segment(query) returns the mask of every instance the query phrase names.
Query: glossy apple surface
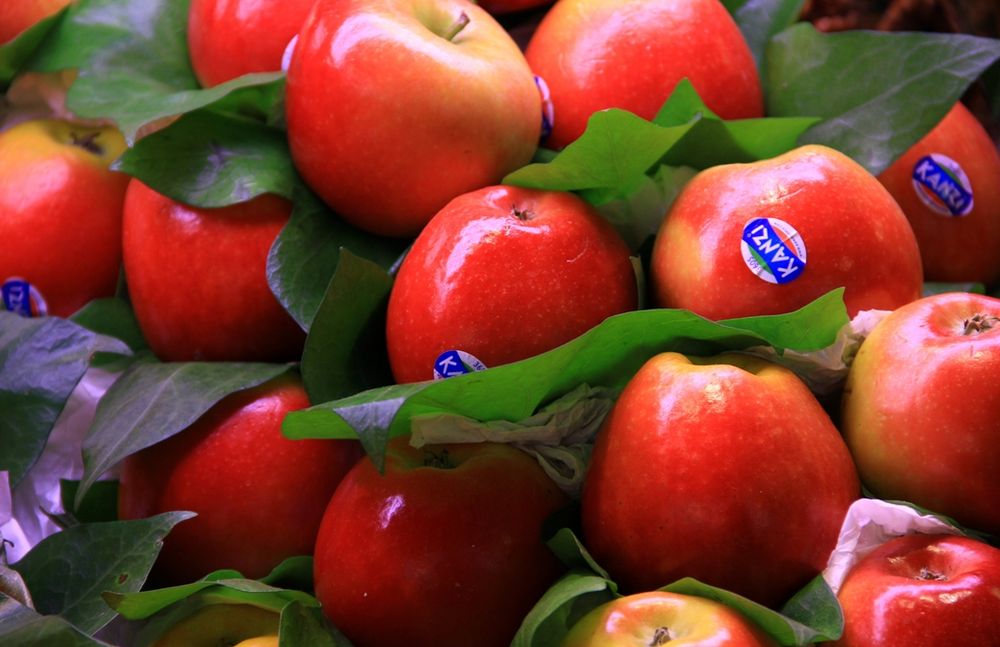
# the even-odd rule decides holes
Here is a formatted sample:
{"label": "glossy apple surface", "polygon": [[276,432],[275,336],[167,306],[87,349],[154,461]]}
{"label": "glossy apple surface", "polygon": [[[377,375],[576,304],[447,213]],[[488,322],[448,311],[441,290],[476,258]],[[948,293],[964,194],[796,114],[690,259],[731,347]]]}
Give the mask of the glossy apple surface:
{"label": "glossy apple surface", "polygon": [[554,109],[554,125],[545,145],[556,149],[564,147],[582,134],[593,111],[619,107],[651,120],[682,78],[688,78],[708,107],[725,119],[763,117],[763,99],[755,62],[741,32],[719,0],[560,0],[546,14],[525,51],[532,70],[544,79],[549,88]]}
{"label": "glossy apple surface", "polygon": [[860,486],[848,450],[833,424],[807,387],[790,370],[748,355],[726,354],[711,358],[688,358],[675,353],[663,353],[649,360],[628,383],[598,435],[583,490],[582,517],[585,543],[596,559],[627,592],[648,591],[688,576],[743,595],[770,607],[781,604],[823,570],[835,545],[847,508],[859,495]]}
{"label": "glossy apple surface", "polygon": [[69,4],[70,0],[4,0],[3,13],[0,13],[0,45],[12,40],[22,32],[41,20],[50,16]]}
{"label": "glossy apple surface", "polygon": [[281,435],[280,426],[286,413],[310,406],[299,378],[287,375],[254,388],[226,396],[186,430],[126,458],[122,463],[118,510],[122,519],[145,518],[165,511],[184,510],[197,512],[198,516],[177,526],[168,536],[154,568],[156,578],[165,583],[186,583],[220,568],[233,568],[250,578],[261,578],[286,557],[310,554],[325,506],[340,480],[362,454],[357,441],[291,440]]}
{"label": "glossy apple surface", "polygon": [[514,41],[486,11],[465,0],[319,0],[303,27],[289,67],[286,103],[289,140],[294,161],[308,184],[341,216],[365,230],[389,236],[415,236],[431,217],[457,195],[499,182],[504,175],[529,162],[537,146],[541,123],[541,100],[530,69]]}
{"label": "glossy apple surface", "polygon": [[92,128],[54,120],[40,120],[22,123],[0,134],[0,238],[3,248],[0,258],[0,308],[28,315],[51,315],[67,317],[94,298],[113,296],[121,267],[122,209],[128,177],[107,168],[125,149],[124,139],[114,128]]}
{"label": "glossy apple surface", "polygon": [[878,177],[900,205],[910,222],[919,244],[926,279],[930,281],[997,283],[1000,273],[1000,210],[1000,153],[989,134],[963,104],[957,103],[937,126]]}
{"label": "glossy apple surface", "polygon": [[1000,300],[982,295],[952,293],[927,297],[895,311],[881,322],[863,343],[851,367],[844,390],[842,428],[864,483],[880,498],[904,500],[955,518],[965,525],[1000,535],[1000,451],[1000,393],[994,381],[1000,368]]}
{"label": "glossy apple surface", "polygon": [[911,535],[890,540],[861,560],[849,573],[838,594],[844,614],[845,627],[842,639],[833,644],[843,647],[919,647],[937,645],[976,645],[994,647],[1000,643],[1000,549],[966,537],[934,535]]}
{"label": "glossy apple surface", "polygon": [[285,47],[297,33],[315,0],[192,0],[189,8],[187,38],[191,64],[202,87],[210,87],[248,73],[280,71]]}
{"label": "glossy apple surface", "polygon": [[403,630],[407,646],[426,647],[507,646],[526,613],[558,575],[562,568],[543,542],[541,522],[568,502],[565,496],[531,456],[510,446],[498,444],[441,445],[415,449],[403,437],[390,443],[383,477],[369,460],[360,461],[345,478],[330,501],[316,541],[314,576],[316,593],[331,621],[357,645],[396,645]]}
{"label": "glossy apple surface", "polygon": [[266,278],[266,261],[271,246],[290,216],[291,203],[274,195],[263,195],[249,201],[216,209],[196,208],[174,201],[133,179],[126,195],[123,224],[124,265],[133,307],[143,334],[158,357],[165,361],[294,361],[301,353],[305,335],[272,294]]}
{"label": "glossy apple surface", "polygon": [[717,319],[789,312],[802,307],[836,287],[845,287],[844,299],[850,316],[867,309],[891,310],[917,299],[923,287],[919,248],[903,212],[874,176],[845,155],[826,147],[809,145],[761,162],[717,166],[701,172],[687,184],[671,207],[657,235],[651,265],[654,298],[660,306],[689,309],[708,318]]}
{"label": "glossy apple surface", "polygon": [[277,647],[277,636],[280,616],[277,612],[247,604],[231,604],[222,603],[206,605],[167,630],[153,643],[152,647],[216,647],[220,645],[238,645],[244,647]]}
{"label": "glossy apple surface", "polygon": [[628,595],[595,608],[574,625],[559,647],[647,647],[664,645],[718,647],[772,647],[776,644],[762,631],[733,609],[712,600],[668,592],[657,591]]}
{"label": "glossy apple surface", "polygon": [[451,201],[424,229],[402,263],[390,297],[387,316],[387,344],[393,373],[398,382],[414,382],[448,375],[448,369],[440,367],[442,353],[455,350],[470,354],[487,367],[515,361],[549,350],[580,335],[609,316],[636,308],[637,289],[628,249],[615,230],[593,208],[573,194],[496,186],[465,194]]}

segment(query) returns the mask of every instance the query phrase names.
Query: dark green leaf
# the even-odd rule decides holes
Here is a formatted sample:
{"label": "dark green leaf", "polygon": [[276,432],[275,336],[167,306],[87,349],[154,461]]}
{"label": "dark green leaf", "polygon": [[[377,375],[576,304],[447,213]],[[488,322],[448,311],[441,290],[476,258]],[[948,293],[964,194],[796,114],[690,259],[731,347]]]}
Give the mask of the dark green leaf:
{"label": "dark green leaf", "polygon": [[0,310],[0,409],[3,413],[0,417],[0,470],[9,470],[11,487],[15,486],[35,463],[43,450],[52,428],[70,395],[86,371],[95,352],[102,351],[126,354],[130,351],[123,343],[94,333],[66,320],[52,317],[40,318],[25,318]]}
{"label": "dark green leaf", "polygon": [[767,49],[767,113],[776,116],[816,116],[825,119],[802,136],[799,142],[825,144],[848,154],[874,174],[880,173],[935,125],[959,98],[967,87],[1000,57],[1000,41],[965,35],[921,33],[891,33],[856,31],[824,34],[807,24],[798,24],[773,38]]}
{"label": "dark green leaf", "polygon": [[967,292],[979,294],[986,294],[985,286],[981,283],[975,282],[954,283],[934,282],[927,282],[923,284],[922,295],[923,297],[951,292]]}
{"label": "dark green leaf", "polygon": [[296,176],[284,132],[247,118],[217,113],[210,110],[198,110],[183,116],[168,127],[141,139],[117,161],[117,169],[137,178],[158,192],[178,201],[201,207],[220,207],[249,200],[264,193],[271,193],[291,199]]}
{"label": "dark green leaf", "polygon": [[[67,105],[77,115],[87,118],[108,118],[115,122],[131,144],[140,128],[164,118],[192,111],[209,105],[242,88],[281,82],[281,73],[250,74],[209,89],[200,89],[190,66],[186,40],[186,25],[189,0],[82,0],[70,8],[66,17],[50,33],[30,67],[35,70],[52,71],[78,67],[79,73],[68,94]],[[272,92],[256,96],[274,100],[278,95]],[[272,106],[257,106],[268,113]]]}
{"label": "dark green leaf", "polygon": [[844,624],[843,610],[836,596],[823,577],[819,575],[805,587],[795,594],[781,609],[782,615],[815,630],[819,636],[824,636],[832,638],[839,638],[843,632]]}
{"label": "dark green leaf", "polygon": [[550,588],[535,605],[525,618],[512,642],[510,647],[548,647],[560,644],[571,627],[590,611],[616,597],[609,587],[609,582],[604,578],[581,571],[575,571],[566,575]]}
{"label": "dark green leaf", "polygon": [[98,478],[127,456],[184,430],[221,399],[231,393],[259,385],[289,370],[289,365],[246,363],[207,362],[167,363],[137,362],[129,367],[107,392],[98,405],[94,421],[83,442],[84,473],[77,496],[77,506],[83,495]]}
{"label": "dark green leaf", "polygon": [[12,647],[112,647],[106,643],[87,635],[59,616],[44,616],[28,611],[16,618],[6,618],[2,615],[3,603],[0,595],[0,644]]}
{"label": "dark green leaf", "polygon": [[594,559],[573,530],[569,528],[562,528],[551,538],[546,542],[549,547],[566,566],[580,570],[586,570],[596,574],[609,581],[609,586],[612,593],[617,590],[616,586],[610,582],[610,576]]}
{"label": "dark green leaf", "polygon": [[21,573],[31,591],[37,610],[44,614],[57,614],[83,631],[91,634],[105,625],[116,613],[103,602],[100,594],[105,591],[120,593],[139,591],[161,548],[163,539],[176,524],[194,515],[186,512],[172,512],[141,520],[86,524],[72,527],[45,538],[13,567]]}
{"label": "dark green leaf", "polygon": [[258,581],[235,577],[223,579],[204,579],[188,584],[159,589],[125,593],[107,592],[103,597],[108,606],[130,620],[145,619],[193,596],[203,596],[211,599],[213,603],[223,601],[234,604],[245,603],[279,612],[287,604],[294,601],[310,606],[319,606],[318,600],[303,591],[277,588]]}
{"label": "dark green leaf", "polygon": [[118,481],[98,481],[90,488],[78,507],[74,511],[74,503],[80,482],[62,479],[60,483],[60,498],[64,510],[73,510],[72,517],[79,523],[107,522],[118,520],[117,508],[118,486]]}
{"label": "dark green leaf", "polygon": [[7,89],[11,82],[21,69],[28,61],[48,34],[63,17],[65,9],[53,15],[38,22],[22,32],[12,40],[0,46],[0,91]]}
{"label": "dark green leaf", "polygon": [[[811,627],[796,621],[740,595],[702,583],[692,578],[684,578],[659,590],[695,596],[717,601],[738,611],[775,638],[782,645],[798,645],[839,639],[842,623],[834,634],[822,633],[829,619],[826,608],[817,617],[824,623],[824,627]],[[806,597],[822,593],[811,592]],[[796,611],[803,611],[795,603]],[[831,604],[837,604],[835,596]]]}
{"label": "dark green leaf", "polygon": [[298,602],[293,602],[282,608],[279,629],[279,647],[352,647],[352,643],[326,619],[321,609],[317,607],[304,605]]}
{"label": "dark green leaf", "polygon": [[760,71],[764,72],[764,57],[767,44],[772,37],[796,22],[805,0],[723,0],[723,3],[733,16],[745,39]]}
{"label": "dark green leaf", "polygon": [[273,586],[284,588],[290,588],[305,591],[311,591],[313,587],[313,559],[311,555],[286,558],[280,563],[267,575],[259,580],[264,583]]}
{"label": "dark green leaf", "polygon": [[381,266],[342,250],[337,268],[314,320],[305,344],[301,368],[306,389],[312,402],[324,402],[347,396],[365,389],[392,383],[385,346],[385,311],[393,280]]}
{"label": "dark green leaf", "polygon": [[279,235],[270,251],[267,264],[267,278],[272,291],[283,306],[305,330],[309,329],[337,267],[341,247],[355,254],[372,261],[385,268],[390,268],[406,246],[406,241],[384,238],[365,233],[348,224],[331,212],[312,192],[305,189],[297,189],[291,219]]}
{"label": "dark green leaf", "polygon": [[70,318],[76,323],[92,331],[121,340],[136,352],[148,349],[148,345],[143,336],[131,307],[125,299],[117,297],[92,300]]}
{"label": "dark green leaf", "polygon": [[384,459],[384,444],[389,437],[409,433],[409,419],[414,415],[447,412],[467,416],[476,420],[521,420],[531,415],[542,404],[564,395],[581,384],[620,389],[647,360],[657,353],[670,350],[699,355],[709,355],[726,350],[766,344],[796,350],[812,350],[832,344],[846,317],[840,291],[834,291],[793,314],[739,320],[738,326],[712,322],[686,311],[665,309],[637,311],[614,316],[567,344],[526,360],[442,380],[374,389],[287,415],[283,423],[283,434],[293,438],[344,438],[359,435],[366,451],[381,470]]}

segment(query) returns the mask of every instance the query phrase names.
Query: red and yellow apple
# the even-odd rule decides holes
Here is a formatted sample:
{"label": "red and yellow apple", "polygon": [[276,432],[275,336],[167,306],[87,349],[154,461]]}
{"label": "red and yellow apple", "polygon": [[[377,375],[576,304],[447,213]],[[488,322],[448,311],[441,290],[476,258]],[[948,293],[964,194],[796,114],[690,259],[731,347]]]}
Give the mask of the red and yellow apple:
{"label": "red and yellow apple", "polygon": [[864,483],[878,497],[908,501],[941,514],[949,515],[965,525],[1000,535],[1000,450],[1000,392],[994,383],[1000,368],[1000,299],[961,292],[930,296],[898,309],[881,321],[863,343],[850,369],[844,391],[841,427]]}
{"label": "red and yellow apple", "polygon": [[719,0],[560,0],[547,12],[525,51],[531,69],[547,83],[554,109],[554,125],[545,145],[559,149],[581,136],[592,113],[606,108],[621,108],[651,120],[681,79],[688,78],[708,107],[725,119],[763,117],[763,97],[755,63],[748,46],[732,17]]}
{"label": "red and yellow apple", "polygon": [[140,328],[153,351],[163,361],[293,361],[301,355],[305,334],[270,291],[266,275],[266,262],[271,246],[290,217],[291,203],[268,193],[248,201],[216,209],[196,208],[161,195],[137,180],[131,181],[126,197],[123,222],[123,255],[130,296]]}
{"label": "red and yellow apple", "polygon": [[659,306],[689,309],[712,320],[790,312],[839,287],[845,287],[844,298],[850,316],[867,309],[893,310],[920,297],[923,282],[919,250],[910,226],[900,208],[876,178],[847,156],[825,146],[804,146],[774,158],[753,163],[716,166],[699,173],[685,187],[670,208],[657,234],[650,270],[655,300]]}
{"label": "red and yellow apple", "polygon": [[859,481],[845,443],[816,398],[792,371],[753,356],[731,353],[711,358],[688,358],[676,353],[663,353],[649,360],[627,384],[598,435],[583,490],[582,523],[585,543],[596,559],[627,592],[650,591],[687,576],[729,590],[771,607],[779,605],[824,569],[849,506],[859,495]]}
{"label": "red and yellow apple", "polygon": [[285,413],[310,406],[301,381],[290,373],[262,385],[227,396],[185,430],[126,458],[121,465],[119,516],[123,519],[137,519],[175,510],[195,511],[198,516],[175,527],[165,541],[152,573],[162,583],[188,583],[216,569],[233,568],[250,578],[261,578],[286,557],[311,554],[324,509],[341,478],[362,455],[359,442],[342,440],[287,440],[280,431]]}
{"label": "red and yellow apple", "polygon": [[962,103],[956,103],[937,126],[893,163],[878,177],[903,209],[914,231],[920,250],[926,279],[931,281],[996,283],[1000,274],[1000,208],[1000,152],[990,135]]}
{"label": "red and yellow apple", "polygon": [[360,461],[342,482],[329,502],[316,542],[314,569],[315,591],[327,616],[355,645],[397,645],[402,631],[407,645],[418,647],[507,647],[526,613],[563,569],[543,542],[542,522],[567,503],[566,497],[531,456],[509,445],[491,443],[411,447],[405,437],[390,442],[383,476],[370,461]]}
{"label": "red and yellow apple", "polygon": [[592,610],[574,625],[559,647],[648,647],[652,646],[773,647],[777,644],[765,633],[736,611],[720,603],[705,598],[660,591],[654,591],[625,596],[606,603]]}
{"label": "red and yellow apple", "polygon": [[0,258],[0,290],[3,296],[0,308],[30,316],[46,314],[67,317],[94,298],[113,296],[122,263],[122,211],[128,177],[110,170],[109,165],[125,150],[125,141],[119,132],[110,127],[90,127],[57,120],[36,120],[22,123],[0,133],[0,238],[3,248]]}
{"label": "red and yellow apple", "polygon": [[44,19],[52,15],[70,3],[70,0],[4,0],[3,11],[0,15],[0,46],[12,40],[22,32]]}
{"label": "red and yellow apple", "polygon": [[637,288],[628,248],[614,229],[588,204],[573,194],[493,185],[455,198],[428,223],[403,261],[390,296],[387,317],[387,345],[393,373],[398,382],[413,382],[464,372],[463,362],[489,367],[530,357],[569,341],[614,314],[637,308]]}
{"label": "red and yellow apple", "polygon": [[280,615],[278,612],[248,604],[237,604],[217,603],[204,606],[166,630],[152,645],[152,647],[216,647],[220,645],[234,645],[238,647],[277,647]]}
{"label": "red and yellow apple", "polygon": [[842,638],[833,644],[842,647],[916,647],[944,645],[975,645],[984,647],[1000,645],[1000,549],[966,537],[946,535],[909,535],[888,541],[861,560],[849,573],[837,595],[844,613],[844,632]]}
{"label": "red and yellow apple", "polygon": [[315,0],[191,0],[188,16],[187,36],[190,61],[201,86],[211,87],[248,73],[279,71],[286,46],[297,33]]}
{"label": "red and yellow apple", "polygon": [[508,173],[529,162],[536,148],[541,126],[541,100],[531,72],[518,46],[490,14],[467,0],[319,0],[302,28],[288,71],[286,102],[289,141],[294,162],[308,184],[343,218],[368,231],[389,236],[413,236],[453,197],[497,182]]}

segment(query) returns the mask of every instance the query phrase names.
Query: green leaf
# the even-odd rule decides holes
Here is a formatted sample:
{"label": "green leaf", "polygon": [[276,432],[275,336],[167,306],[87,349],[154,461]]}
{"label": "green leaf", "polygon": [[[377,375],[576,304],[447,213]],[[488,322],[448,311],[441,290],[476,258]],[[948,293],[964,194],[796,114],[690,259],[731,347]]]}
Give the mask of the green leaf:
{"label": "green leaf", "polygon": [[923,297],[951,292],[967,292],[979,294],[985,294],[986,290],[984,284],[977,282],[947,283],[945,282],[927,282],[923,284],[922,293]]}
{"label": "green leaf", "polygon": [[[279,99],[282,75],[278,73],[249,74],[209,89],[200,89],[190,65],[186,40],[186,28],[189,0],[81,0],[70,8],[66,16],[49,34],[29,68],[40,71],[54,71],[78,67],[79,73],[67,96],[67,106],[77,115],[87,118],[108,118],[115,122],[131,144],[140,128],[163,118],[190,112],[217,102],[238,90],[253,86],[274,84],[273,90],[264,94],[253,93],[249,100],[253,104],[261,100],[273,102]],[[271,112],[272,105],[252,105],[258,111]]]}
{"label": "green leaf", "polygon": [[547,647],[560,644],[571,627],[590,611],[616,597],[605,578],[581,571],[573,571],[564,576],[546,592],[526,616],[512,642],[510,647]]}
{"label": "green leaf", "polygon": [[118,486],[118,481],[98,481],[91,487],[83,498],[79,507],[74,510],[74,502],[79,486],[79,481],[61,479],[60,484],[60,498],[64,510],[73,510],[72,517],[79,523],[109,522],[118,520],[117,508]]}
{"label": "green leaf", "polygon": [[260,579],[261,582],[272,586],[308,591],[313,590],[313,557],[309,555],[288,557],[273,568],[269,574]]}
{"label": "green leaf", "polygon": [[143,138],[124,154],[116,164],[117,169],[140,180],[158,192],[178,201],[200,207],[220,207],[249,200],[264,193],[271,193],[291,199],[296,176],[284,132],[251,119],[202,109],[186,114],[166,128]]}
{"label": "green leaf", "polygon": [[350,395],[364,389],[392,383],[385,345],[385,312],[393,280],[381,266],[357,256],[346,250],[341,250],[339,263],[315,318],[306,341],[302,359],[301,371],[306,389],[312,402],[323,402]]}
{"label": "green leaf", "polygon": [[173,363],[136,362],[112,385],[98,405],[94,420],[83,442],[84,473],[76,498],[77,507],[86,492],[97,479],[127,456],[167,438],[185,429],[224,397],[234,392],[257,386],[290,370],[288,365],[250,363],[206,362]]}
{"label": "green leaf", "polygon": [[805,0],[723,0],[723,3],[732,15],[746,40],[760,72],[764,73],[764,57],[767,44],[773,36],[795,23]]}
{"label": "green leaf", "polygon": [[843,610],[836,596],[823,577],[819,575],[805,587],[795,594],[781,609],[782,615],[816,631],[818,637],[822,636],[836,639],[841,636],[844,626]]}
{"label": "green leaf", "polygon": [[372,261],[385,268],[391,267],[405,248],[406,241],[384,238],[363,232],[346,223],[334,214],[308,189],[298,188],[294,197],[294,206],[290,221],[283,229],[270,250],[267,263],[267,278],[271,289],[280,303],[305,330],[309,330],[337,267],[341,248],[348,249],[354,254]]}
{"label": "green leaf", "polygon": [[8,470],[12,489],[20,481],[41,455],[51,431],[70,395],[89,367],[92,356],[99,351],[128,354],[129,350],[123,343],[94,333],[66,320],[52,317],[40,318],[25,318],[0,310],[0,409],[3,413],[0,417],[0,470]]}
{"label": "green leaf", "polygon": [[875,175],[880,173],[939,122],[968,86],[1000,57],[1000,41],[966,35],[921,33],[853,31],[825,34],[806,24],[799,24],[774,37],[767,48],[766,98],[768,114],[776,116],[816,116],[825,119],[801,136],[800,142],[828,145],[849,155]]}
{"label": "green leaf", "polygon": [[13,567],[23,576],[32,594],[36,609],[43,614],[57,614],[84,632],[94,633],[114,617],[115,612],[104,603],[100,593],[107,591],[119,593],[139,591],[161,549],[163,539],[176,524],[195,515],[184,512],[171,512],[141,520],[86,524],[72,527],[45,538]]}
{"label": "green leaf", "polygon": [[0,644],[16,647],[113,647],[106,643],[87,635],[59,616],[43,616],[28,610],[16,617],[7,617],[2,613],[4,596],[0,595]]}
{"label": "green leaf", "polygon": [[149,349],[143,336],[131,306],[125,299],[118,297],[112,297],[93,300],[71,316],[71,320],[83,327],[94,332],[118,339],[127,344],[129,348],[136,352]]}
{"label": "green leaf", "polygon": [[352,647],[352,643],[338,630],[334,627],[324,615],[321,609],[296,602],[291,602],[282,609],[279,627],[279,647]]}
{"label": "green leaf", "polygon": [[[834,633],[830,634],[824,633],[824,628],[807,626],[740,595],[702,583],[693,578],[684,578],[659,590],[701,597],[719,602],[740,612],[773,637],[782,645],[798,645],[839,639],[842,629],[842,620]],[[826,604],[839,605],[828,587],[829,596],[824,597],[820,590],[807,590],[802,599],[813,597],[808,604],[817,604],[819,599],[823,598]],[[817,617],[825,625],[829,620],[829,609],[825,608]],[[792,606],[796,611],[805,612],[797,600]]]}
{"label": "green leaf", "polygon": [[378,388],[288,414],[283,422],[283,433],[290,438],[350,438],[356,434],[379,469],[384,465],[384,447],[388,437],[409,434],[409,420],[414,414],[453,413],[481,421],[498,420],[518,421],[531,415],[542,404],[564,395],[581,384],[620,389],[651,356],[667,350],[699,355],[768,344],[781,349],[812,350],[832,344],[847,316],[838,290],[833,292],[792,314],[738,320],[736,325],[712,322],[687,311],[663,309],[636,311],[613,316],[579,337],[551,351],[521,361],[443,380]]}
{"label": "green leaf", "polygon": [[0,91],[5,91],[22,68],[29,60],[48,34],[64,16],[66,10],[64,9],[36,23],[19,34],[12,40],[0,46]]}

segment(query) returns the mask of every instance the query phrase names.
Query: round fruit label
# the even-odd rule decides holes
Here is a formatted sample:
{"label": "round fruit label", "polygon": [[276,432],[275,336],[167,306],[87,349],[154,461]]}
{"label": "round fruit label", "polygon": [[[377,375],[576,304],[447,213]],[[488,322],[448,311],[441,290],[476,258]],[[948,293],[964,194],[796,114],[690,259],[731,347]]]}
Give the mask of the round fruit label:
{"label": "round fruit label", "polygon": [[442,379],[477,371],[485,370],[487,367],[479,359],[467,352],[458,350],[449,350],[440,354],[436,360],[434,366],[434,379]]}
{"label": "round fruit label", "polygon": [[544,79],[538,75],[534,75],[534,80],[541,96],[542,112],[542,123],[540,135],[540,140],[544,140],[551,134],[554,123],[554,105],[551,99],[551,93]]}
{"label": "round fruit label", "polygon": [[25,317],[41,317],[47,315],[47,304],[39,291],[26,280],[19,277],[9,277],[0,286],[0,296],[3,309]]}
{"label": "round fruit label", "polygon": [[922,158],[915,164],[912,174],[912,180],[915,192],[922,202],[935,213],[951,217],[960,217],[969,214],[973,207],[973,194],[970,181],[958,162],[942,154],[933,153]]}
{"label": "round fruit label", "polygon": [[741,250],[745,264],[758,278],[773,284],[784,284],[794,280],[800,276],[806,265],[807,256],[805,244],[801,236],[789,223],[777,218],[755,218],[745,224],[742,235]]}

